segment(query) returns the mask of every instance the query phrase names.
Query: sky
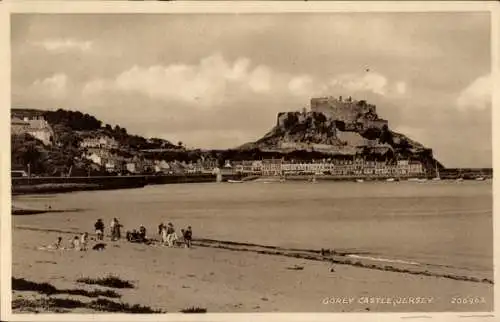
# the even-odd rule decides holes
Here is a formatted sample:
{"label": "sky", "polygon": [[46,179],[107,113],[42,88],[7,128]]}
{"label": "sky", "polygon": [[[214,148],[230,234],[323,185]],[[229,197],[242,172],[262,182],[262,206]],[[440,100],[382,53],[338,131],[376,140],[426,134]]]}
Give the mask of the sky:
{"label": "sky", "polygon": [[11,16],[12,108],[64,109],[77,110],[94,115],[105,123],[126,127],[129,133],[162,138],[194,148],[232,148],[261,137],[275,125],[278,112],[301,110],[309,105],[310,97],[330,95],[364,99],[376,104],[379,116],[388,120],[390,129],[405,134],[432,149],[436,158],[448,167],[492,167],[490,19],[489,13],[294,13],[248,14],[18,14]]}

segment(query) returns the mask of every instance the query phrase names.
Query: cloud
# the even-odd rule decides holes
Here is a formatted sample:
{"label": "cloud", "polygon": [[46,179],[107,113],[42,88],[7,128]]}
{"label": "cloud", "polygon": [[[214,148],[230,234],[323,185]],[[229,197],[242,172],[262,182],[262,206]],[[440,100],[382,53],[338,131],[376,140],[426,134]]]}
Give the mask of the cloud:
{"label": "cloud", "polygon": [[34,42],[33,45],[41,47],[48,51],[53,52],[64,52],[77,50],[78,51],[86,52],[92,49],[92,41],[83,41],[72,39],[48,39],[41,42]]}
{"label": "cloud", "polygon": [[192,104],[202,107],[207,107],[223,103],[229,98],[239,94],[263,94],[271,92],[273,87],[272,82],[275,73],[269,67],[261,65],[251,68],[250,60],[243,57],[238,59],[232,64],[226,61],[221,54],[214,54],[200,60],[198,64],[190,65],[185,64],[157,65],[146,67],[136,65],[111,79],[98,79],[88,82],[83,89],[84,96],[98,94],[104,91],[132,92],[142,94],[154,99],[158,99],[166,101],[175,101]]}
{"label": "cloud", "polygon": [[63,73],[57,73],[49,77],[33,82],[32,87],[33,90],[40,95],[48,96],[52,98],[62,98],[67,94],[68,79],[67,75]]}
{"label": "cloud", "polygon": [[294,95],[301,96],[310,94],[313,90],[314,82],[311,76],[305,75],[300,75],[302,76],[298,76],[294,77],[289,81],[288,86],[289,91]]}
{"label": "cloud", "polygon": [[487,109],[491,107],[492,97],[492,89],[493,89],[491,76],[490,74],[479,77],[475,80],[467,87],[461,92],[457,100],[457,107],[461,110],[483,110]]}
{"label": "cloud", "polygon": [[368,72],[363,74],[343,74],[338,76],[330,81],[330,84],[334,87],[338,87],[346,90],[352,92],[372,92],[376,94],[386,96],[388,89],[388,81],[386,77],[378,73],[374,73]]}
{"label": "cloud", "polygon": [[233,61],[227,61],[221,54],[217,53],[201,59],[198,63],[192,64],[177,63],[168,65],[134,66],[113,77],[105,79],[94,79],[84,85],[82,92],[85,97],[91,97],[108,93],[122,93],[143,95],[153,100],[158,100],[170,103],[179,103],[202,109],[209,109],[215,106],[225,105],[229,102],[242,102],[256,96],[268,97],[270,94],[284,101],[291,98],[300,98],[301,105],[305,103],[313,96],[332,94],[358,96],[367,92],[386,97],[393,97],[405,94],[408,86],[403,81],[391,82],[382,73],[341,74],[327,81],[305,74],[296,75],[274,70],[264,65],[254,65],[247,57],[241,57]]}

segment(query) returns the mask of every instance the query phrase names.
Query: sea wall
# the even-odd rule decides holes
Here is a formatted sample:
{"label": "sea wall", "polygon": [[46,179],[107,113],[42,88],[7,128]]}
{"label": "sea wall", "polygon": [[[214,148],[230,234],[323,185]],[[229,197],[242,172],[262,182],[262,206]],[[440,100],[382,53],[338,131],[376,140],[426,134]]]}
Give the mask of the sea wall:
{"label": "sea wall", "polygon": [[[215,182],[217,178],[211,174],[192,174],[190,175],[153,175],[131,176],[105,176],[83,177],[34,177],[30,178],[22,177],[18,177],[12,178],[12,194],[57,193],[76,191],[93,190],[105,190],[135,188],[141,188],[147,185],[164,184],[192,183]],[[231,180],[239,180],[243,176],[239,174],[230,174],[221,176],[223,181]]]}

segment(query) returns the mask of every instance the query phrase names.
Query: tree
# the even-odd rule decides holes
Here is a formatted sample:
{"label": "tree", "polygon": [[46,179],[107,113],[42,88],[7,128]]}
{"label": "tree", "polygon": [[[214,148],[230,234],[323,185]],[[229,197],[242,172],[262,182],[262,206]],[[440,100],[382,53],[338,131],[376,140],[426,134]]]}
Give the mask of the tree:
{"label": "tree", "polygon": [[184,142],[180,141],[176,144],[180,147],[183,147],[183,143]]}

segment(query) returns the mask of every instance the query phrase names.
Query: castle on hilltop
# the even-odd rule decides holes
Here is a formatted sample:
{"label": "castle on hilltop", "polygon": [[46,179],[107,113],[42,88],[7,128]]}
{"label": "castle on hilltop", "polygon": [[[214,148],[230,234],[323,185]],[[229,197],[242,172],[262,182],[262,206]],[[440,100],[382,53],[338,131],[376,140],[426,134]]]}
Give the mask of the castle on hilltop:
{"label": "castle on hilltop", "polygon": [[351,124],[362,123],[364,128],[376,128],[381,129],[385,126],[388,126],[388,121],[384,119],[379,118],[376,112],[376,106],[368,103],[363,100],[358,101],[351,98],[343,99],[341,95],[339,98],[329,96],[325,97],[311,98],[310,103],[312,113],[313,112],[321,113],[329,118],[343,122],[346,124]]}

